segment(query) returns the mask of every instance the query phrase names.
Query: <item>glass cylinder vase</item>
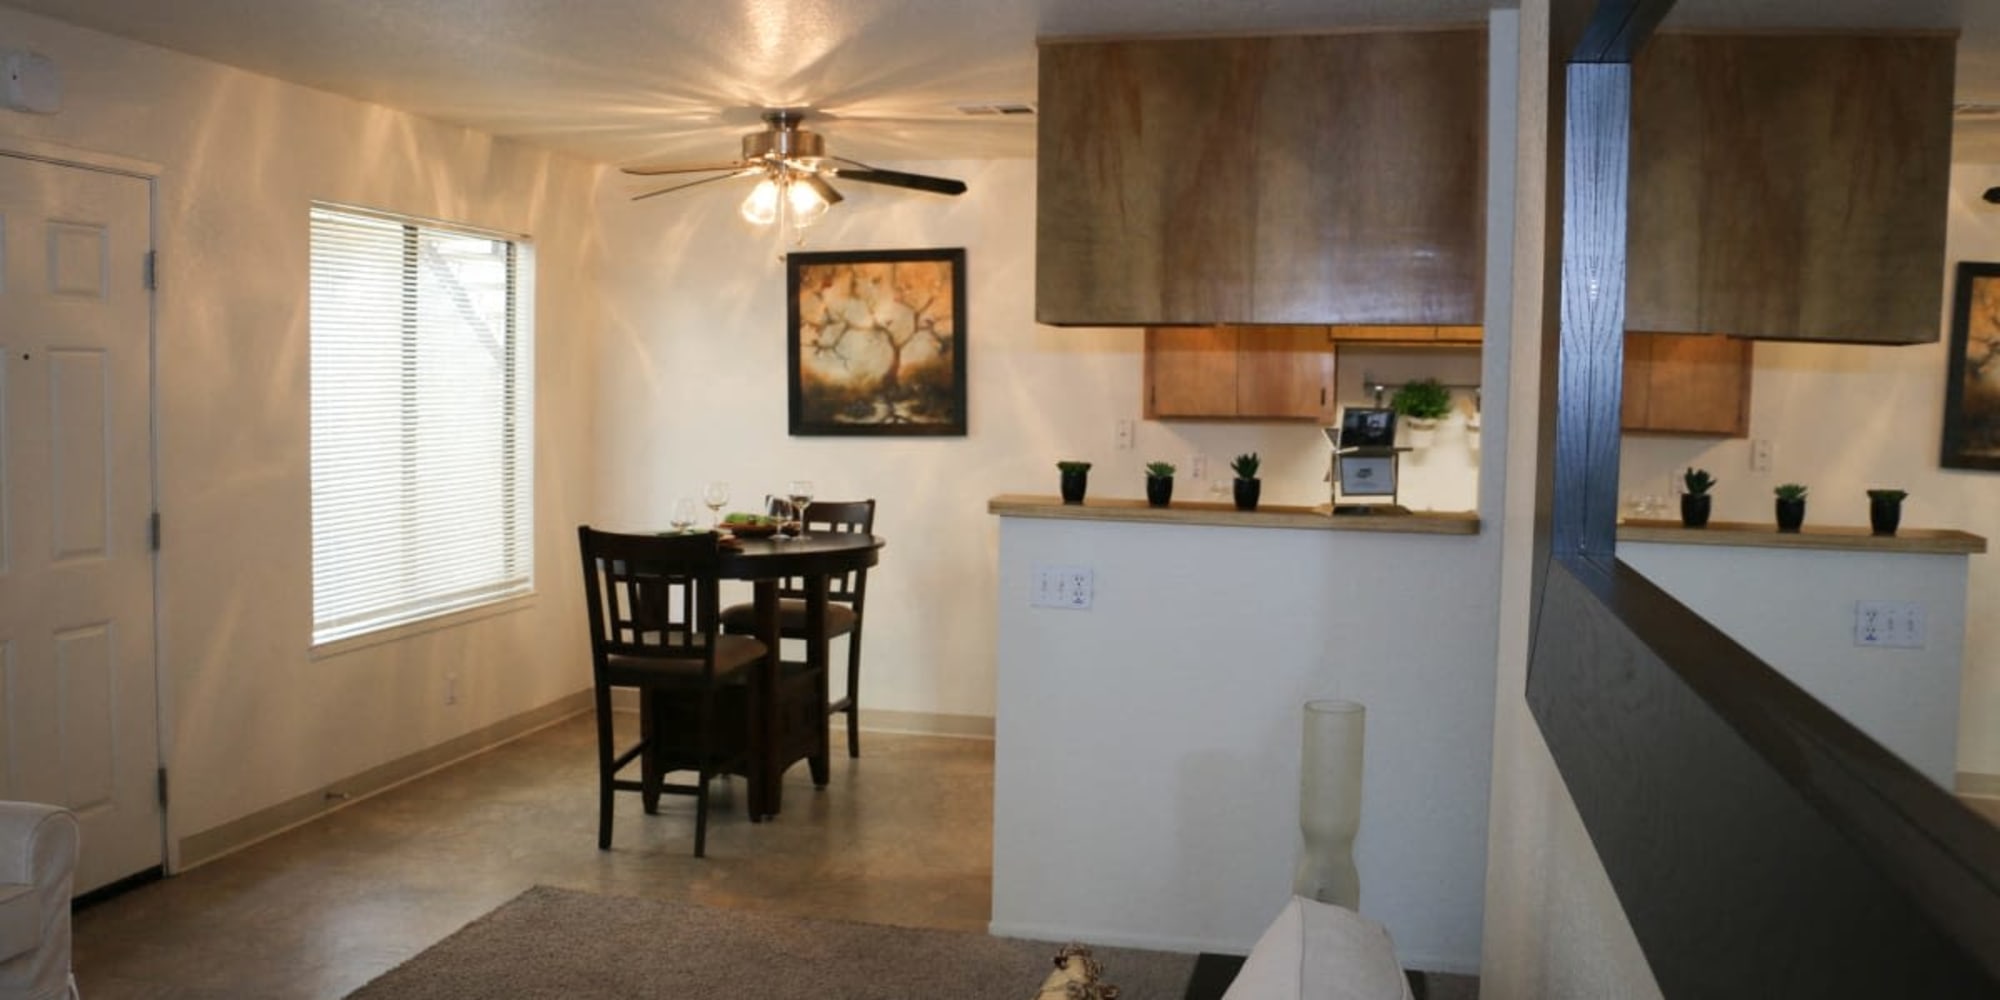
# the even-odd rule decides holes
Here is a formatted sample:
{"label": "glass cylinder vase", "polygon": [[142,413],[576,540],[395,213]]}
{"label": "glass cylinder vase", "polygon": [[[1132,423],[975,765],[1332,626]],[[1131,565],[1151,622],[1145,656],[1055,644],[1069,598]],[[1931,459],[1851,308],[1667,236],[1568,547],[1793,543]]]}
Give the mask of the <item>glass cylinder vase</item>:
{"label": "glass cylinder vase", "polygon": [[1303,841],[1295,870],[1294,892],[1301,897],[1358,910],[1360,888],[1352,852],[1360,821],[1366,709],[1359,703],[1342,700],[1315,700],[1304,704],[1301,770],[1300,824]]}

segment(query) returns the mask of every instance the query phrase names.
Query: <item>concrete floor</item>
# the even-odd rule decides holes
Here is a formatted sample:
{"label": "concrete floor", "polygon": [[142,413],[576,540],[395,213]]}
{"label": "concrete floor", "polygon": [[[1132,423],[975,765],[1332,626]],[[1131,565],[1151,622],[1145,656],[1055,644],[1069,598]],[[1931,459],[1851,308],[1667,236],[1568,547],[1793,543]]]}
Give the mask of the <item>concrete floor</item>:
{"label": "concrete floor", "polygon": [[535,884],[804,916],[983,932],[990,912],[992,744],[988,741],[866,733],[859,761],[835,754],[829,788],[814,790],[802,763],[788,771],[782,816],[755,826],[744,817],[742,781],[716,785],[705,860],[692,858],[693,801],[669,796],[656,816],[644,816],[635,793],[618,795],[612,851],[597,851],[594,728],[586,713],[195,869],[85,908],[75,916],[74,962],[83,996],[95,1000],[231,1000],[341,997]]}

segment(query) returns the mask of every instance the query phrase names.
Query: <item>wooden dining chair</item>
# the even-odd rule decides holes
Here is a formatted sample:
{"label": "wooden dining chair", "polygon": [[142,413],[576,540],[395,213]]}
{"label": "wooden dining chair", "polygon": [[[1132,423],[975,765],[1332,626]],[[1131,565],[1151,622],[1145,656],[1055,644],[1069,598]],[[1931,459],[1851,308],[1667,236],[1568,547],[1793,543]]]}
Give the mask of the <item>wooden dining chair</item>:
{"label": "wooden dining chair", "polygon": [[[639,790],[646,813],[655,813],[662,792],[696,797],[695,857],[704,857],[710,781],[719,773],[749,773],[751,750],[748,669],[766,654],[765,644],[747,636],[719,632],[717,535],[708,532],[675,536],[614,534],[585,526],[579,527],[592,653],[599,766],[599,849],[610,848],[614,792]],[[639,742],[619,752],[614,747],[610,691],[620,687],[636,689],[643,702]],[[666,784],[667,772],[694,770],[693,784]],[[617,775],[637,758],[642,768],[638,782]]]}
{"label": "wooden dining chair", "polygon": [[[845,713],[849,757],[859,757],[858,731],[860,655],[867,580],[866,568],[830,578],[825,634],[828,641],[844,634],[847,638],[847,684],[843,698],[828,702],[828,716]],[[808,535],[820,533],[855,533],[872,535],[876,503],[874,499],[851,501],[812,501],[803,520]],[[781,639],[805,640],[806,607],[803,581],[787,579],[780,582],[779,626]],[[755,634],[755,608],[750,602],[728,606],[720,613],[724,629],[733,634]]]}

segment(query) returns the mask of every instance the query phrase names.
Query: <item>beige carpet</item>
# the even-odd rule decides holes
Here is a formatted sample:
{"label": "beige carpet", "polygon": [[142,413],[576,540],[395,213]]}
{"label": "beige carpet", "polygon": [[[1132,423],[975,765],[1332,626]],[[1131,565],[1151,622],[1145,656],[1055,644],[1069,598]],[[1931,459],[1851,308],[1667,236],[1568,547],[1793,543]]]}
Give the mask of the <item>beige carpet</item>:
{"label": "beige carpet", "polygon": [[[684,1000],[715,998],[812,998],[816,1000],[1028,1000],[1048,972],[1057,945],[943,931],[804,919],[535,887],[349,995],[356,1000],[510,1000],[660,997]],[[1194,963],[1194,955],[1094,947],[1107,982],[1120,986],[1124,1000],[1180,1000]]]}

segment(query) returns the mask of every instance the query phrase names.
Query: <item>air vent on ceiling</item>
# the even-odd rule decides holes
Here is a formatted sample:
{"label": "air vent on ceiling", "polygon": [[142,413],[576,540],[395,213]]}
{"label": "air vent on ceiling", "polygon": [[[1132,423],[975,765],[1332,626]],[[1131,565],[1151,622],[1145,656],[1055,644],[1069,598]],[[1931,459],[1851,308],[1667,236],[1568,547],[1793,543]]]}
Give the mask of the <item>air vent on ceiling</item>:
{"label": "air vent on ceiling", "polygon": [[959,104],[955,107],[962,114],[970,116],[1034,116],[1036,112],[1035,104],[1023,102],[980,102]]}

